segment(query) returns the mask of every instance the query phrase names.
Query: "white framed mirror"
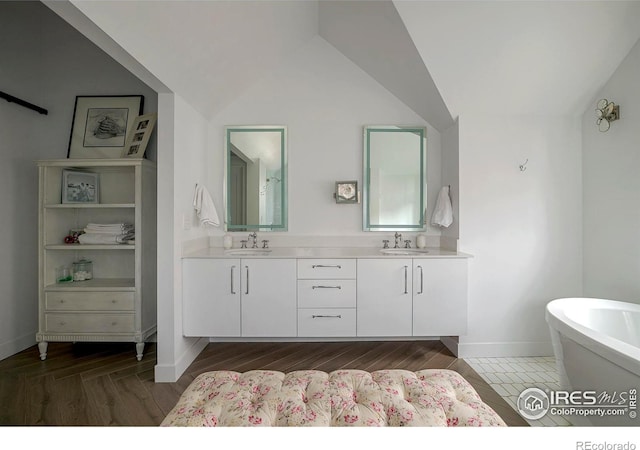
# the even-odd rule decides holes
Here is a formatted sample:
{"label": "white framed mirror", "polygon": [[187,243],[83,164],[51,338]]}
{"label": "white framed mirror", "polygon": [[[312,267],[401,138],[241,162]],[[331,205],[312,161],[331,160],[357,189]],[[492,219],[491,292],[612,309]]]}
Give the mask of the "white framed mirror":
{"label": "white framed mirror", "polygon": [[364,143],[363,230],[368,231],[419,231],[425,229],[426,185],[426,128],[418,126],[390,126],[364,126]]}
{"label": "white framed mirror", "polygon": [[287,231],[287,129],[283,126],[265,126],[225,126],[225,178],[224,182],[225,216],[225,230],[230,231]]}

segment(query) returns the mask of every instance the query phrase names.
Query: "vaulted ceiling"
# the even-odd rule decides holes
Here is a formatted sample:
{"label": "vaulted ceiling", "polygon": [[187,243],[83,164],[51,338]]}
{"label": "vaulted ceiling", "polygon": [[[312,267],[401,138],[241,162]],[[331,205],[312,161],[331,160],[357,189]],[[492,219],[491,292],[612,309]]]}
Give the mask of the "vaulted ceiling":
{"label": "vaulted ceiling", "polygon": [[69,3],[44,0],[46,4],[76,27],[78,13],[91,21],[170,89],[179,94],[206,117],[213,116],[262,76],[317,35],[321,36],[437,129],[446,129],[458,115],[466,113],[562,115],[580,115],[640,37],[640,1],[423,1],[419,0],[379,1],[359,0],[237,1],[95,1],[73,0]]}

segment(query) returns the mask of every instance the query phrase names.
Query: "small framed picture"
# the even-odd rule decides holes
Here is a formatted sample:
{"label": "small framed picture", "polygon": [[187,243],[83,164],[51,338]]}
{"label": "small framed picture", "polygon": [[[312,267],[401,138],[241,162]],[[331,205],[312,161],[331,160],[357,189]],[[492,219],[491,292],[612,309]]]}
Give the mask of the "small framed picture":
{"label": "small framed picture", "polygon": [[99,203],[99,175],[96,173],[71,170],[63,170],[62,179],[62,204],[73,203],[91,203],[95,204]]}
{"label": "small framed picture", "polygon": [[93,158],[120,158],[126,142],[130,136],[135,118],[142,114],[144,97],[140,95],[128,95],[124,96],[77,96],[75,106],[68,152],[68,158],[76,159]]}
{"label": "small framed picture", "polygon": [[132,130],[128,138],[122,153],[122,158],[143,158],[146,148],[154,127],[157,117],[157,113],[149,113],[137,117],[133,124]]}

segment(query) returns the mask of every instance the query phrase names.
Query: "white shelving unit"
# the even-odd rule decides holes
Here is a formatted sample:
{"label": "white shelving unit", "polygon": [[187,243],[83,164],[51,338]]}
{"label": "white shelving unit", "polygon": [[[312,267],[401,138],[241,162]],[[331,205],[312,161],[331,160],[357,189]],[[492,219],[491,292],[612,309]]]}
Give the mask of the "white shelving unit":
{"label": "white shelving unit", "polygon": [[[137,360],[142,360],[145,341],[156,332],[156,192],[157,180],[155,163],[146,160],[126,159],[64,159],[37,161],[39,177],[39,329],[36,335],[42,361],[46,359],[48,342],[135,342]],[[135,225],[135,244],[102,245],[65,244],[64,239],[72,229],[83,229],[89,223],[130,223]],[[67,168],[99,174],[99,204],[62,204],[62,173]],[[93,279],[85,281],[56,283],[56,270],[62,266],[71,267],[73,262],[81,259],[92,260]]]}

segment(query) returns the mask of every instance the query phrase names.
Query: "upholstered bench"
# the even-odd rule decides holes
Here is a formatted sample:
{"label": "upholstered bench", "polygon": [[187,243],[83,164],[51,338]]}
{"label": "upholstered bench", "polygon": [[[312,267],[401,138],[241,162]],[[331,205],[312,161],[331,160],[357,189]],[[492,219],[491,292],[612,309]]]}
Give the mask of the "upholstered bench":
{"label": "upholstered bench", "polygon": [[190,384],[160,426],[505,426],[504,422],[479,396],[470,384],[455,371],[430,369],[413,372],[402,370],[379,370],[371,373],[359,370],[339,370],[329,373],[311,370],[286,373],[260,370],[246,372],[220,371],[202,373]]}

